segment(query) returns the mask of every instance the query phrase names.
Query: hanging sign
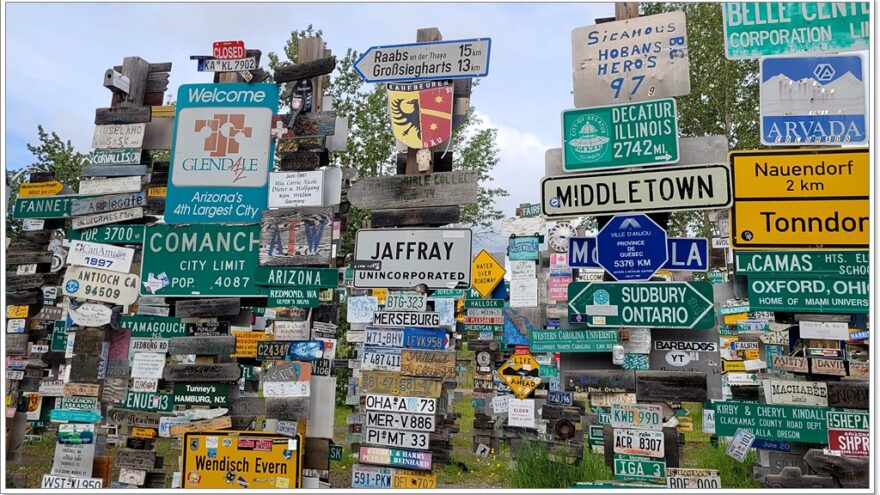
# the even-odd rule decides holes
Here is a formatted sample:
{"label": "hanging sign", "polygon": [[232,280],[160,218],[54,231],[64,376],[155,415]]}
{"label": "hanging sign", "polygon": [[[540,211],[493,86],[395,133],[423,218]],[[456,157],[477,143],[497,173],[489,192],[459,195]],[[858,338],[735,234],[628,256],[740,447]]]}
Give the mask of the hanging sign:
{"label": "hanging sign", "polygon": [[261,211],[267,208],[268,194],[268,175],[273,154],[274,141],[269,138],[272,119],[278,108],[278,86],[270,84],[194,84],[180,86],[176,106],[175,129],[171,152],[171,162],[165,208],[165,221],[171,223],[191,223],[258,222]]}

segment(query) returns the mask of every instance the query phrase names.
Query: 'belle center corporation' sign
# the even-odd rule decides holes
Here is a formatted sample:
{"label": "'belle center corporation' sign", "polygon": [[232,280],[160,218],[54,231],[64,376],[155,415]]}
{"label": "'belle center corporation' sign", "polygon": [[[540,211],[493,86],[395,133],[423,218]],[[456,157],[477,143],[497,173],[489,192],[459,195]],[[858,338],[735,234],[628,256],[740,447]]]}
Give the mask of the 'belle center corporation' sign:
{"label": "'belle center corporation' sign", "polygon": [[196,84],[183,85],[179,88],[171,154],[172,160],[166,201],[165,218],[166,223],[188,223],[259,222],[261,210],[267,208],[268,173],[273,155],[273,143],[270,137],[272,117],[278,111],[278,90],[275,84]]}

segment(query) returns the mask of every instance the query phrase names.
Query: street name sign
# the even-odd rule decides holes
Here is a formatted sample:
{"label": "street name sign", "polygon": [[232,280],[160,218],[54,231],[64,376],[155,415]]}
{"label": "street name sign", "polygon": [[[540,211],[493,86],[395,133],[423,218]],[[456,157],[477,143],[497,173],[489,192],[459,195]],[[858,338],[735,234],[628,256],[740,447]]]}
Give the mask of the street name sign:
{"label": "street name sign", "polygon": [[261,296],[255,280],[260,244],[260,226],[256,224],[248,225],[195,225],[173,226],[165,224],[147,226],[145,236],[142,267],[142,282],[141,293],[145,295],[180,296]]}
{"label": "street name sign", "polygon": [[749,59],[767,55],[802,54],[821,54],[843,51],[867,50],[870,30],[869,2],[768,2],[764,3],[742,2],[727,2],[722,4],[725,54],[728,59]]}
{"label": "street name sign", "polygon": [[567,172],[626,167],[637,165],[657,165],[677,163],[679,159],[678,125],[675,99],[668,99],[629,104],[600,106],[581,109],[566,110],[562,112],[563,158],[563,169]]}
{"label": "street name sign", "polygon": [[868,244],[869,220],[869,168],[867,148],[830,149],[778,151],[738,151],[730,153],[734,202],[730,216],[732,244],[733,249],[786,249],[803,247],[842,248],[866,248]]}
{"label": "street name sign", "polygon": [[855,55],[827,55],[811,57],[776,57],[762,58],[760,65],[760,109],[761,143],[767,145],[818,145],[867,144],[867,89],[863,72],[864,65],[862,57]]}
{"label": "street name sign", "polygon": [[471,278],[471,261],[472,231],[468,229],[416,229],[361,229],[356,233],[355,248],[355,261],[377,261],[381,263],[379,270],[354,270],[354,288],[410,288],[423,283],[430,289],[454,288],[469,285]]}
{"label": "street name sign", "polygon": [[700,330],[712,328],[715,322],[715,317],[712,285],[708,282],[623,283],[605,282],[572,282],[568,289],[568,300],[569,322],[598,327],[629,327],[682,328]]}
{"label": "street name sign", "polygon": [[457,40],[378,46],[373,46],[367,49],[355,63],[354,68],[365,81],[371,83],[382,83],[404,81],[418,81],[481,77],[488,75],[490,57],[491,39],[487,38]]}
{"label": "street name sign", "polygon": [[685,14],[682,10],[577,28],[572,31],[572,55],[574,98],[575,106],[579,108],[615,103],[642,101],[675,96],[684,96],[690,93],[690,77]]}
{"label": "street name sign", "polygon": [[542,202],[543,214],[549,218],[572,218],[584,215],[612,215],[620,213],[643,213],[688,210],[723,209],[729,207],[732,202],[729,167],[719,164],[619,172],[592,173],[588,175],[568,175],[547,177],[542,180]]}
{"label": "street name sign", "polygon": [[242,84],[204,84],[182,85],[178,92],[168,185],[165,207],[165,221],[169,223],[188,223],[259,222],[261,211],[268,207],[268,172],[272,165],[274,142],[270,135],[272,117],[278,110],[278,86],[262,84]]}
{"label": "street name sign", "polygon": [[30,198],[16,197],[13,213],[13,218],[19,219],[32,218],[50,219],[55,218],[66,218],[70,217],[71,205],[71,200],[79,196],[73,195]]}
{"label": "street name sign", "polygon": [[668,251],[666,231],[645,214],[615,216],[601,229],[597,236],[598,253],[597,262],[617,280],[621,281],[650,279],[668,260]]}

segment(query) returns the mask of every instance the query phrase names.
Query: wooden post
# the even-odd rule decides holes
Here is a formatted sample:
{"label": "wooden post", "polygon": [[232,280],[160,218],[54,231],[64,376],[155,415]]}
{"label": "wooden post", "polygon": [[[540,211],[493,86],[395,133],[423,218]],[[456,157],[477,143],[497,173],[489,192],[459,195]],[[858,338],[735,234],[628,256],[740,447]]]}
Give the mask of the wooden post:
{"label": "wooden post", "polygon": [[[405,175],[411,175],[423,173],[433,173],[433,150],[429,148],[418,150],[412,148],[408,148],[407,153]],[[423,28],[417,30],[416,42],[420,43],[429,42],[442,41],[442,35],[437,27]]]}
{"label": "wooden post", "polygon": [[[314,61],[331,55],[326,48],[326,45],[320,37],[306,37],[300,38],[298,48],[297,59],[297,63],[302,63]],[[323,89],[325,80],[325,76],[319,76],[312,79],[312,112],[318,112],[322,110]]]}

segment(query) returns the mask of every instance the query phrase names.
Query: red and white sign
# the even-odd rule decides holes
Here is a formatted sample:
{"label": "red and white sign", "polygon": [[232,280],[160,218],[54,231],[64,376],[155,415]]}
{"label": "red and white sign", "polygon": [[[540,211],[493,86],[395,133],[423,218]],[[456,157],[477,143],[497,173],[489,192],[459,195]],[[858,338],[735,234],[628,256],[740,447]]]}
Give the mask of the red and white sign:
{"label": "red and white sign", "polygon": [[838,451],[847,456],[869,456],[870,450],[870,435],[868,430],[828,429],[829,443],[829,450]]}
{"label": "red and white sign", "polygon": [[212,54],[214,58],[227,60],[232,59],[244,59],[246,54],[244,42],[240,40],[236,41],[223,41],[213,42],[213,47]]}

